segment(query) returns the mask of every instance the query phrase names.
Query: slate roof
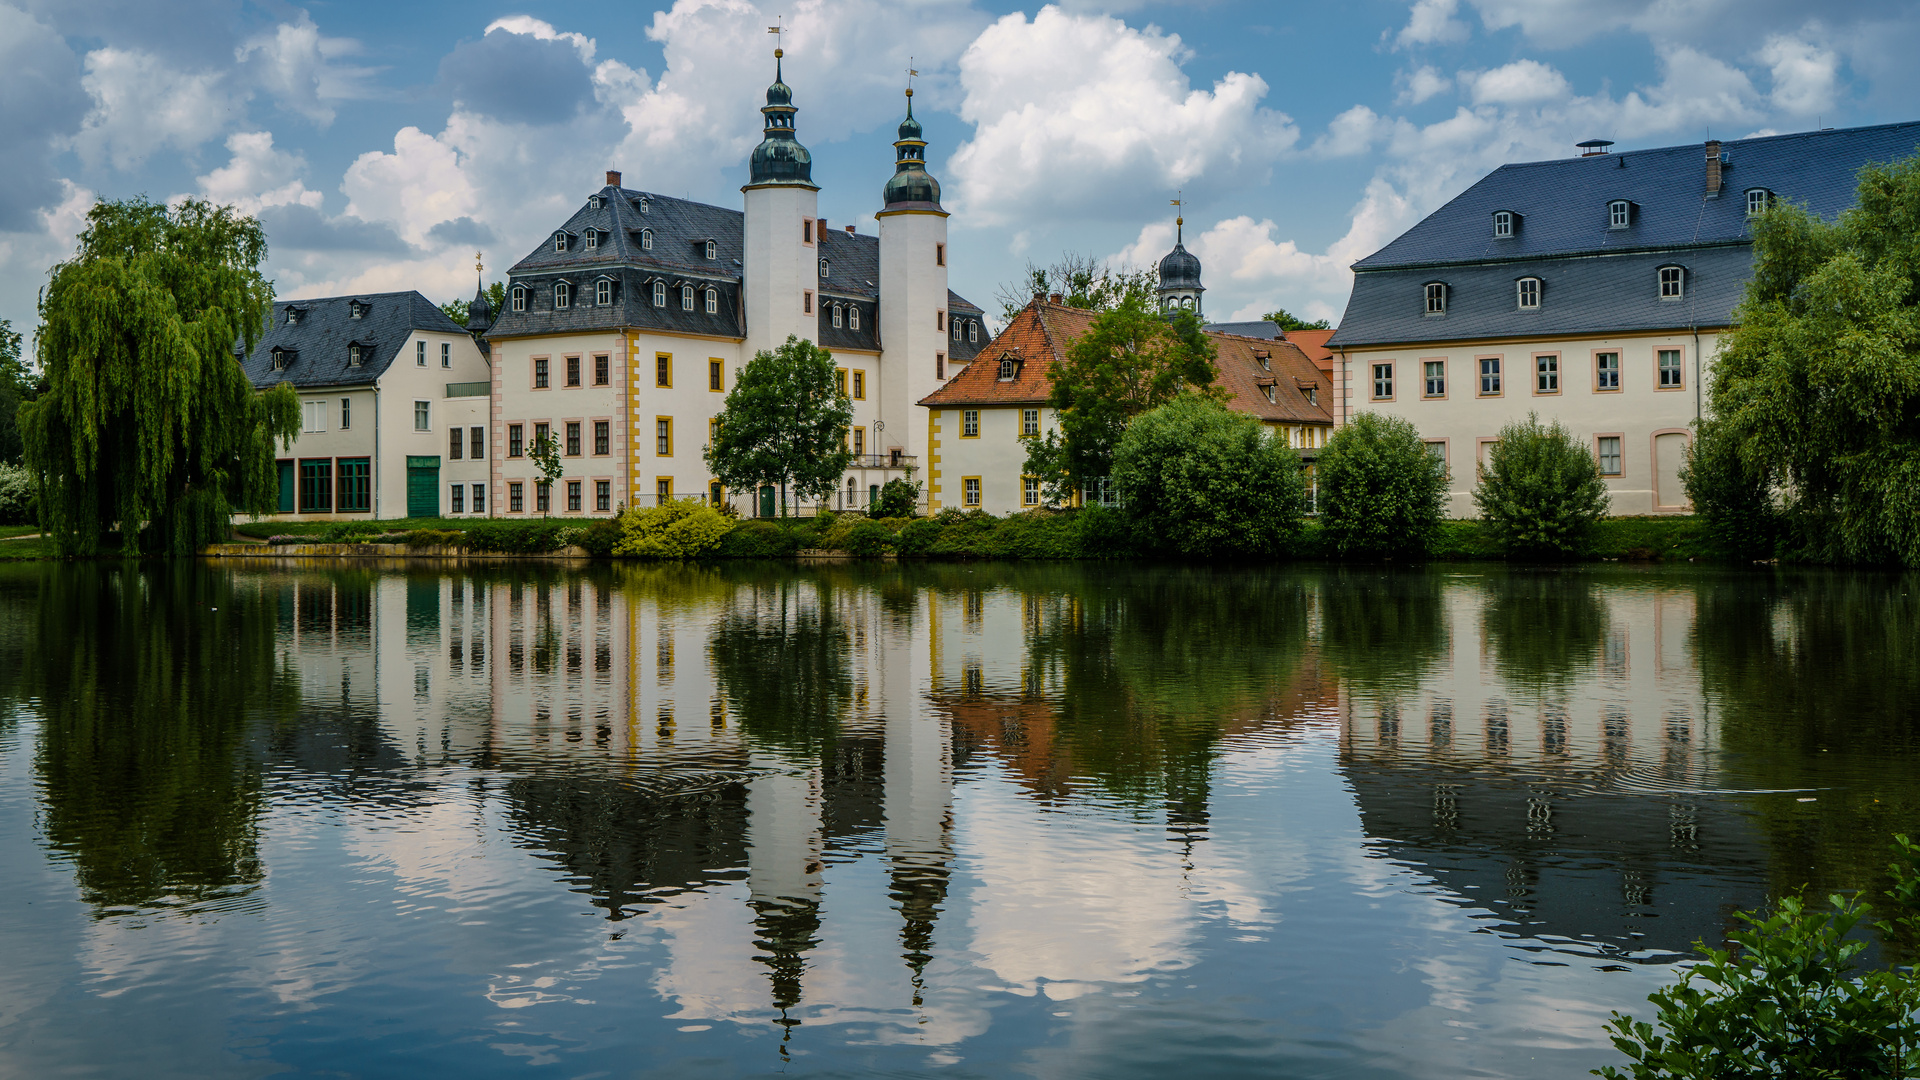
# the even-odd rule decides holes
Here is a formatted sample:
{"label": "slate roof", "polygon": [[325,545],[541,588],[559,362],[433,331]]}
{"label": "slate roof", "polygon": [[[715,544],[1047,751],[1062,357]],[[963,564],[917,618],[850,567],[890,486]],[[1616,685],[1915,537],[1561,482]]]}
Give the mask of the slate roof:
{"label": "slate roof", "polygon": [[[1728,327],[1752,270],[1746,192],[1757,187],[1829,219],[1853,205],[1861,168],[1910,156],[1920,147],[1920,122],[1723,141],[1722,192],[1708,197],[1705,143],[1501,166],[1379,251],[1354,264],[1355,282],[1347,309],[1328,344],[1332,348],[1553,334]],[[1660,297],[1657,270],[1669,264],[1686,271],[1685,297],[1680,301]],[[1543,279],[1543,295],[1538,310],[1518,309],[1515,281],[1529,275]],[[1425,314],[1425,284],[1443,282],[1449,289],[1446,314]],[[1491,215],[1502,209],[1519,215],[1514,237],[1494,238]],[[1634,204],[1630,225],[1610,228],[1608,204],[1621,198]]]}
{"label": "slate roof", "polygon": [[[1043,405],[1051,392],[1049,364],[1061,359],[1072,342],[1086,333],[1097,312],[1056,304],[1036,296],[978,355],[977,360],[919,403],[927,407]],[[1229,408],[1272,422],[1331,426],[1329,383],[1300,350],[1288,343],[1209,331],[1208,335],[1216,347],[1220,386],[1229,393]],[[1001,360],[1017,361],[1012,380],[999,379]],[[1266,386],[1274,387],[1273,401],[1266,400]]]}
{"label": "slate roof", "polygon": [[[271,327],[241,363],[254,387],[264,389],[289,381],[300,389],[372,384],[395,362],[403,345],[414,331],[462,335],[466,331],[417,291],[274,302]],[[272,352],[276,347],[296,353],[283,370],[272,369]],[[357,368],[350,364],[349,345],[362,344],[362,362]],[[354,304],[365,304],[363,316],[354,320],[351,309]],[[288,323],[289,308],[301,312],[298,323]]]}

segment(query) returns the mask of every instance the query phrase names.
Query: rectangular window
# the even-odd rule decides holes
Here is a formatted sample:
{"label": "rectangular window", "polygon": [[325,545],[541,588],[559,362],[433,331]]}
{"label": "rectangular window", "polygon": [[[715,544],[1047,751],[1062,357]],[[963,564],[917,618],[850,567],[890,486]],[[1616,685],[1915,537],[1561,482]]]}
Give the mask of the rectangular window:
{"label": "rectangular window", "polygon": [[549,357],[537,357],[533,359],[534,371],[534,389],[544,389],[550,387],[549,366]]}
{"label": "rectangular window", "polygon": [[485,443],[485,428],[481,426],[474,426],[469,429],[469,457],[474,460],[482,460],[486,458]]}
{"label": "rectangular window", "polygon": [[965,410],[962,414],[962,438],[969,438],[978,437],[980,425],[980,414],[978,410]]}
{"label": "rectangular window", "polygon": [[299,509],[301,513],[332,512],[332,459],[304,459],[299,462]]}
{"label": "rectangular window", "polygon": [[935,247],[936,249],[935,253],[936,257],[935,262],[936,266],[945,266],[945,243],[936,243]]}
{"label": "rectangular window", "polygon": [[566,385],[570,387],[577,387],[581,385],[581,358],[577,356],[570,356],[565,358],[566,372]]}
{"label": "rectangular window", "polygon": [[450,435],[448,447],[449,451],[448,456],[450,460],[459,460],[463,459],[465,447],[465,432],[463,428],[455,428],[450,430]]}
{"label": "rectangular window", "polygon": [[371,510],[370,458],[342,458],[337,461],[339,476],[338,499],[338,511],[345,513],[365,513]]}
{"label": "rectangular window", "polygon": [[1517,306],[1523,309],[1537,309],[1540,305],[1541,279],[1533,277],[1524,277],[1517,282]]}
{"label": "rectangular window", "polygon": [[302,433],[324,433],[327,429],[327,403],[323,401],[305,401],[303,405],[303,416]]}
{"label": "rectangular window", "polygon": [[865,400],[865,381],[864,372],[856,370],[852,374],[852,397],[856,400]]}
{"label": "rectangular window", "polygon": [[518,513],[524,511],[524,485],[520,482],[512,482],[508,484],[509,504],[509,512]]}
{"label": "rectangular window", "polygon": [[1446,397],[1445,361],[1425,361],[1423,365],[1424,373],[1424,396],[1430,398]]}
{"label": "rectangular window", "polygon": [[1024,408],[1021,414],[1021,437],[1037,437],[1040,433],[1039,408]]}
{"label": "rectangular window", "polygon": [[1429,315],[1444,314],[1446,309],[1447,286],[1442,283],[1430,283],[1425,286],[1425,313]]}
{"label": "rectangular window", "polygon": [[946,328],[944,311],[936,310],[936,330],[940,330],[944,331]]}
{"label": "rectangular window", "polygon": [[1621,387],[1620,376],[1620,358],[1618,352],[1600,352],[1595,354],[1596,390],[1604,392],[1618,391]]}
{"label": "rectangular window", "polygon": [[594,421],[594,455],[610,455],[610,421]]}
{"label": "rectangular window", "polygon": [[663,388],[672,388],[672,358],[670,354],[656,354],[656,387]]}
{"label": "rectangular window", "polygon": [[450,489],[450,514],[463,514],[465,510],[465,484],[453,484]]}
{"label": "rectangular window", "polygon": [[936,378],[943,380],[946,378],[946,358],[944,352],[936,352]]}
{"label": "rectangular window", "polygon": [[416,431],[429,431],[431,427],[430,416],[430,401],[414,401],[414,427]]}
{"label": "rectangular window", "polygon": [[803,314],[811,315],[814,311],[813,304],[813,291],[803,291]]}
{"label": "rectangular window", "polygon": [[1497,358],[1480,358],[1478,362],[1480,375],[1479,392],[1481,396],[1496,396],[1502,393],[1501,378],[1501,360]]}
{"label": "rectangular window", "polygon": [[1631,203],[1623,200],[1610,203],[1609,210],[1609,222],[1610,228],[1619,229],[1627,228],[1631,221]]}
{"label": "rectangular window", "polygon": [[849,397],[848,371],[844,368],[835,370],[835,380],[836,390],[839,395],[843,397]]}
{"label": "rectangular window", "polygon": [[1424,443],[1429,455],[1444,468],[1446,464],[1447,454],[1447,443],[1443,440],[1429,440]]}
{"label": "rectangular window", "polygon": [[1622,474],[1621,436],[1601,436],[1596,441],[1599,470],[1603,476],[1618,476]]}
{"label": "rectangular window", "polygon": [[512,458],[518,458],[523,456],[523,426],[519,424],[508,425],[507,457]]}
{"label": "rectangular window", "polygon": [[1559,392],[1559,356],[1552,354],[1536,355],[1536,392],[1540,394],[1554,394]]}
{"label": "rectangular window", "polygon": [[853,427],[852,432],[852,451],[856,456],[865,455],[865,441],[866,429],[862,427]]}
{"label": "rectangular window", "polygon": [[565,453],[569,456],[579,456],[581,452],[581,424],[577,422],[566,422],[565,427]]}
{"label": "rectangular window", "polygon": [[611,481],[605,480],[595,481],[595,503],[596,511],[605,512],[611,510]]}
{"label": "rectangular window", "polygon": [[1037,476],[1022,476],[1022,505],[1027,506],[1038,506],[1040,497],[1040,481]]}
{"label": "rectangular window", "polygon": [[450,343],[441,343],[440,352],[441,365],[444,370],[451,367],[451,347]]}
{"label": "rectangular window", "polygon": [[657,503],[664,505],[672,499],[673,480],[669,477],[658,477],[656,481],[656,497]]}
{"label": "rectangular window", "polygon": [[724,390],[724,376],[723,361],[716,359],[709,359],[709,391],[719,392]]}
{"label": "rectangular window", "polygon": [[813,244],[813,227],[814,223],[812,219],[803,219],[803,243],[809,244]]}
{"label": "rectangular window", "polygon": [[847,310],[848,312],[848,325],[851,330],[860,330],[860,312],[857,305],[849,305]]}
{"label": "rectangular window", "polygon": [[566,509],[570,512],[578,512],[582,510],[583,506],[582,498],[583,482],[578,480],[568,480],[566,490]]}
{"label": "rectangular window", "polygon": [[602,279],[595,284],[595,301],[598,306],[611,305],[613,285],[610,280]]}
{"label": "rectangular window", "polygon": [[656,417],[656,456],[672,456],[672,419],[667,417]]}
{"label": "rectangular window", "polygon": [[536,423],[534,426],[533,441],[533,445],[537,447],[545,444],[549,437],[550,428],[548,424],[544,423]]}
{"label": "rectangular window", "polygon": [[594,356],[594,385],[603,386],[610,384],[610,368],[609,357],[603,354]]}
{"label": "rectangular window", "polygon": [[1394,395],[1394,366],[1390,363],[1377,363],[1372,365],[1372,397],[1376,400],[1391,399]]}
{"label": "rectangular window", "polygon": [[717,444],[720,427],[720,422],[718,418],[709,418],[709,438],[708,447],[710,448]]}
{"label": "rectangular window", "polygon": [[471,485],[472,495],[472,509],[475,514],[481,514],[486,512],[486,486],[482,483],[475,483]]}
{"label": "rectangular window", "polygon": [[537,512],[546,513],[551,511],[551,485],[543,483],[536,482],[536,504],[535,508]]}
{"label": "rectangular window", "polygon": [[346,430],[350,429],[351,414],[351,398],[341,398],[341,430]]}
{"label": "rectangular window", "polygon": [[963,501],[964,505],[978,508],[981,504],[982,495],[981,482],[979,477],[965,477],[963,481]]}
{"label": "rectangular window", "polygon": [[1677,349],[1664,349],[1657,352],[1658,384],[1659,389],[1678,389],[1683,387],[1683,375],[1681,363],[1681,352]]}
{"label": "rectangular window", "polygon": [[426,342],[422,341],[416,341],[416,366],[421,367],[426,367]]}

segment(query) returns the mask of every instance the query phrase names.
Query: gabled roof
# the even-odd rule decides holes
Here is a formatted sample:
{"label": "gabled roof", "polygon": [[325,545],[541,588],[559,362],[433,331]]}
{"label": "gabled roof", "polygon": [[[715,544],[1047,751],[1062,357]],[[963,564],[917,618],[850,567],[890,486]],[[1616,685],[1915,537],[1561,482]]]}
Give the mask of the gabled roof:
{"label": "gabled roof", "polygon": [[[1854,204],[1859,170],[1866,164],[1890,162],[1913,155],[1920,144],[1920,121],[1734,140],[1719,144],[1726,159],[1720,196],[1707,198],[1704,143],[1500,166],[1380,250],[1352,265],[1358,271],[1579,253],[1613,252],[1749,242],[1744,191],[1759,187],[1828,219]],[[1630,227],[1609,229],[1608,203],[1624,199],[1636,205]],[[1491,215],[1504,210],[1521,215],[1514,237],[1495,239]]]}
{"label": "gabled roof", "polygon": [[[418,291],[411,291],[274,302],[271,326],[241,364],[253,386],[264,389],[289,381],[299,389],[368,384],[380,378],[396,359],[403,345],[415,331],[464,336],[466,331]],[[284,370],[272,369],[272,352],[276,347],[296,352]],[[349,344],[362,344],[362,364],[350,366]],[[353,304],[367,305],[360,319],[350,317]],[[287,317],[289,308],[301,311],[298,323],[289,324]]]}
{"label": "gabled roof", "polygon": [[[1042,405],[1052,392],[1048,366],[1062,358],[1072,342],[1087,332],[1097,312],[1064,306],[1036,297],[981,351],[973,363],[919,403],[927,407]],[[1299,349],[1285,341],[1274,341],[1209,331],[1207,335],[1217,350],[1218,385],[1229,394],[1228,407],[1268,422],[1331,426],[1329,382]],[[999,379],[1002,359],[1017,361],[1013,380]],[[1268,402],[1264,386],[1274,387],[1274,401]]]}

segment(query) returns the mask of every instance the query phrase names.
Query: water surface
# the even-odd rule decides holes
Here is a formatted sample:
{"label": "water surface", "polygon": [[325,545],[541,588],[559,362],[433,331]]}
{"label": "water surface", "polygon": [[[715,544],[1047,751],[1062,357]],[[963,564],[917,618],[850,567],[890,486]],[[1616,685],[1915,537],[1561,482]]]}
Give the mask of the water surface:
{"label": "water surface", "polygon": [[24,1076],[309,1076],[1576,1077],[1617,1058],[1601,1031],[1610,1008],[1640,1011],[1696,939],[1721,940],[1736,910],[1800,888],[1880,888],[1889,834],[1920,829],[1914,702],[1920,690],[1920,581],[1904,576],[1653,568],[1190,569],[1096,566],[780,566],[333,570],[35,565],[0,568],[0,1074]]}

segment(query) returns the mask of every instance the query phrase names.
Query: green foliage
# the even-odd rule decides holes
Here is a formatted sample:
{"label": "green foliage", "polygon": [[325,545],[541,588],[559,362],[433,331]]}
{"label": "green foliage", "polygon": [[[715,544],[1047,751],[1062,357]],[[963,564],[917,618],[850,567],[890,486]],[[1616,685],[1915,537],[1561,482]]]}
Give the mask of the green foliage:
{"label": "green foliage", "polygon": [[1262,320],[1273,322],[1283,331],[1331,329],[1331,324],[1326,320],[1304,321],[1283,309],[1280,309],[1262,316]]}
{"label": "green foliage", "polygon": [[844,442],[853,414],[851,400],[837,389],[831,352],[791,335],[786,342],[773,352],[761,351],[737,373],[718,420],[716,437],[702,454],[712,474],[731,490],[756,491],[763,485],[778,485],[784,515],[789,484],[801,500],[822,501],[831,497],[852,457]]}
{"label": "green foliage", "polygon": [[469,551],[512,554],[542,554],[556,550],[565,545],[560,533],[571,526],[566,520],[541,519],[524,521],[489,520],[472,522],[465,528],[465,546]]}
{"label": "green foliage", "polygon": [[921,483],[904,478],[897,477],[888,480],[881,487],[876,497],[868,508],[867,513],[871,518],[909,518],[915,515],[920,501]]}
{"label": "green foliage", "polygon": [[1270,555],[1282,552],[1299,535],[1306,504],[1306,490],[1299,458],[1252,417],[1230,411],[1215,400],[1189,394],[1138,418],[1129,426],[1114,453],[1113,478],[1124,494],[1142,548],[1199,557]]}
{"label": "green foliage", "polygon": [[1615,1012],[1609,1027],[1613,1044],[1633,1061],[1625,1070],[1607,1066],[1593,1072],[1610,1080],[1744,1080],[1751,1078],[1887,1078],[1911,1076],[1920,1065],[1920,985],[1909,972],[1884,970],[1856,974],[1854,960],[1867,944],[1847,935],[1870,914],[1864,903],[1835,894],[1826,909],[1812,908],[1797,897],[1783,897],[1770,916],[1735,915],[1749,927],[1727,935],[1738,951],[1701,948],[1706,960],[1687,970],[1680,983],[1649,995],[1659,1011],[1655,1025]]}
{"label": "green foliage", "polygon": [[715,551],[716,556],[728,558],[778,558],[791,556],[804,547],[812,546],[809,537],[800,531],[766,519],[749,519],[735,523],[730,531],[725,534]]}
{"label": "green foliage", "polygon": [[536,438],[527,446],[527,454],[542,475],[535,483],[550,491],[553,484],[564,475],[564,462],[561,456],[559,442],[550,431],[544,435]]}
{"label": "green foliage", "polygon": [[1158,284],[1157,271],[1149,268],[1112,267],[1094,256],[1068,252],[1050,266],[1042,267],[1029,261],[1019,282],[1001,285],[996,295],[1002,306],[1003,319],[1008,322],[1034,298],[1060,294],[1064,306],[1097,311],[1111,310],[1131,298],[1152,305]]}
{"label": "green foliage", "polygon": [[406,533],[406,545],[415,548],[440,547],[457,547],[464,543],[464,532],[451,530],[419,529]]}
{"label": "green foliage", "polygon": [[1543,426],[1531,412],[1526,420],[1513,422],[1501,430],[1498,442],[1488,449],[1485,469],[1474,494],[1484,529],[1508,556],[1524,558],[1561,558],[1583,555],[1589,547],[1595,524],[1610,506],[1607,488],[1592,454],[1575,440],[1559,420]]}
{"label": "green foliage", "polygon": [[[1710,411],[1744,469],[1716,465],[1696,480],[1704,494],[1718,480],[1732,488],[1718,500],[1735,511],[1752,504],[1751,485],[1766,481],[1815,559],[1920,565],[1920,157],[1862,169],[1856,207],[1831,224],[1792,204],[1771,208],[1754,222],[1754,273],[1737,315],[1740,325],[1724,338],[1709,393]],[[1743,525],[1732,539],[1758,542]]]}
{"label": "green foliage", "polygon": [[27,525],[37,520],[37,496],[35,480],[32,471],[23,465],[0,463],[0,525]]}
{"label": "green foliage", "polygon": [[[456,299],[439,304],[440,309],[454,322],[463,327],[468,326],[471,300]],[[496,281],[486,287],[486,295],[493,314],[496,319],[505,309],[506,294],[504,282]]]}
{"label": "green foliage", "polygon": [[1680,476],[1709,539],[1722,554],[1739,559],[1767,558],[1775,554],[1784,524],[1782,513],[1773,494],[1777,478],[1769,462],[1751,463],[1743,459],[1739,440],[1722,420],[1708,419],[1700,424]]}
{"label": "green foliage", "polygon": [[1073,514],[1072,539],[1074,554],[1083,559],[1123,559],[1135,553],[1133,537],[1133,522],[1123,510],[1095,503],[1082,507]]}
{"label": "green foliage", "polygon": [[1084,489],[1094,480],[1111,475],[1115,450],[1128,424],[1137,417],[1194,390],[1223,399],[1225,394],[1212,385],[1217,377],[1216,352],[1193,311],[1184,309],[1169,318],[1154,307],[1150,297],[1130,295],[1092,320],[1086,333],[1067,346],[1063,359],[1050,364],[1051,393],[1047,403],[1058,415],[1064,448],[1054,450],[1050,440],[1034,440],[1028,453],[1055,454],[1051,459],[1030,456],[1027,472],[1041,477],[1051,490]]}
{"label": "green foliage", "polygon": [[274,440],[290,441],[298,429],[298,400],[289,384],[258,395],[234,358],[236,348],[250,349],[264,329],[273,289],[257,270],[266,252],[265,234],[256,220],[192,198],[174,208],[139,199],[95,204],[75,257],[54,267],[40,305],[39,360],[48,391],[19,412],[27,461],[37,475],[43,524],[63,554],[94,554],[104,533],[117,526],[122,550],[188,555],[225,536],[235,510],[264,513],[274,508],[278,487]]}
{"label": "green foliage", "polygon": [[692,559],[712,553],[735,524],[701,498],[670,500],[661,506],[629,511],[623,516],[622,537],[613,548],[613,555],[663,559]]}
{"label": "green foliage", "polygon": [[24,362],[21,349],[22,335],[12,329],[10,320],[0,319],[0,464],[16,463],[22,460],[24,449],[18,415],[21,404],[37,397],[36,381]]}
{"label": "green foliage", "polygon": [[894,533],[879,521],[871,519],[857,522],[848,530],[842,549],[858,557],[867,558],[877,557],[890,551],[893,546]]}
{"label": "green foliage", "polygon": [[1447,492],[1446,467],[1430,452],[1409,420],[1364,412],[1339,429],[1319,455],[1315,472],[1322,524],[1328,545],[1341,557],[1407,556],[1422,557],[1429,553],[1442,521]]}

